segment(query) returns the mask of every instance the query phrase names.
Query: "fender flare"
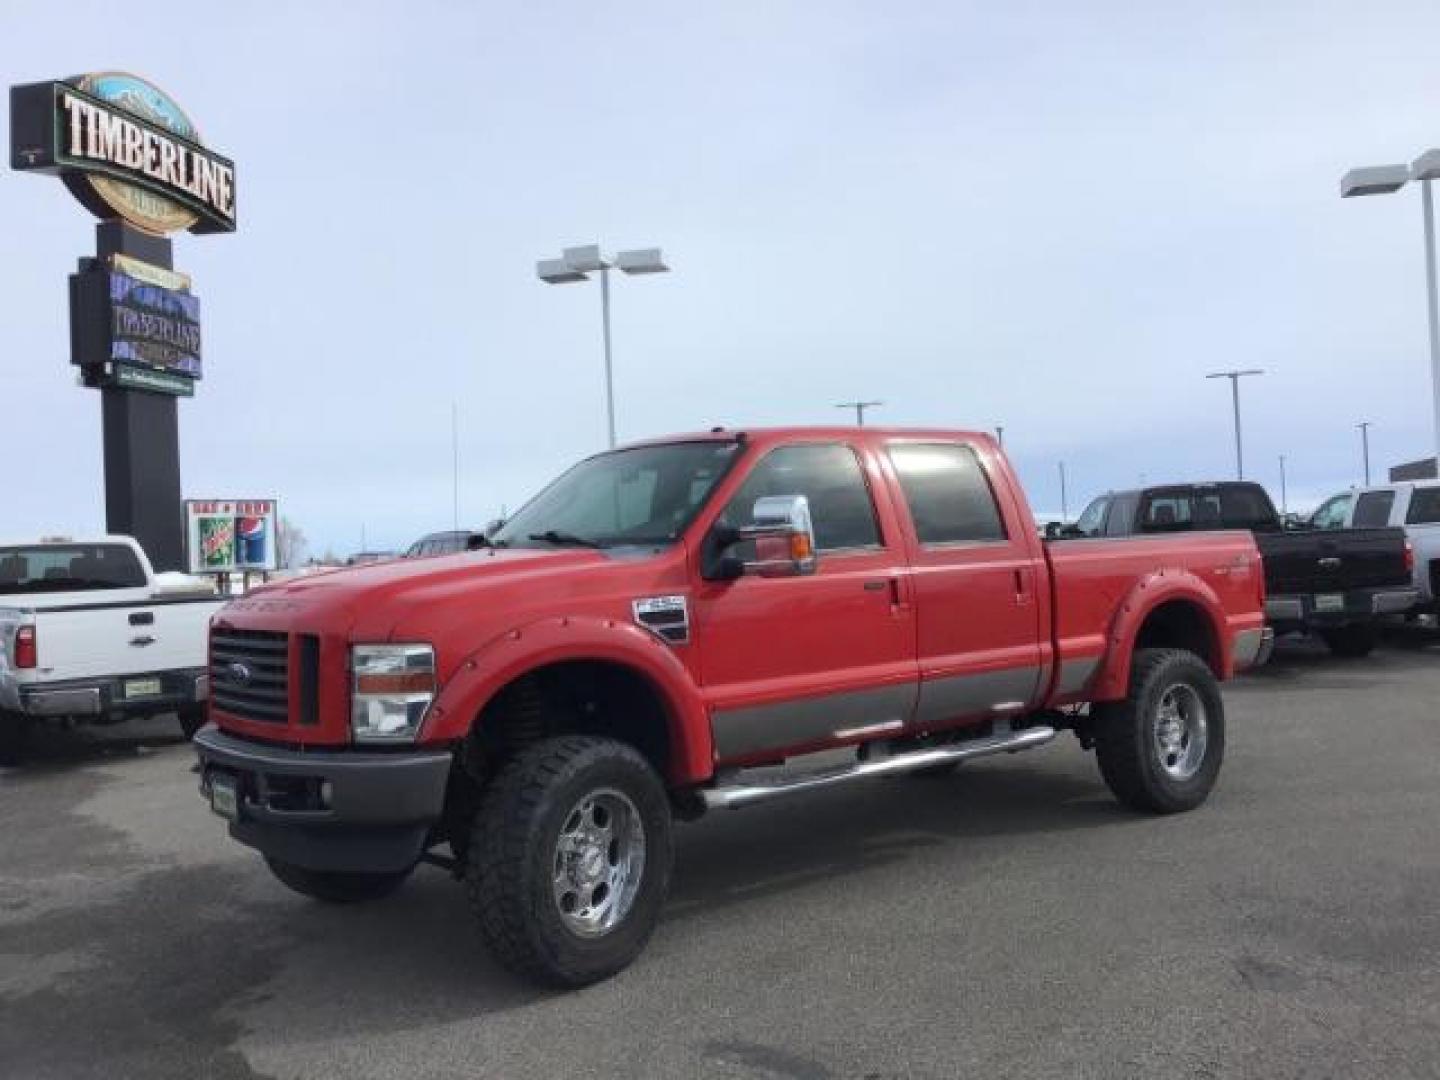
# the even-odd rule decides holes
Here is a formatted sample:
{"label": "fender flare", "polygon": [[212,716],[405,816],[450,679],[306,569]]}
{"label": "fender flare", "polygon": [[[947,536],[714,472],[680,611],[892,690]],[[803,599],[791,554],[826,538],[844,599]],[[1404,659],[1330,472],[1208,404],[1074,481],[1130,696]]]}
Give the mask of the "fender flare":
{"label": "fender flare", "polygon": [[1225,639],[1224,629],[1228,623],[1224,607],[1213,588],[1193,572],[1181,569],[1162,569],[1147,574],[1134,584],[1119,604],[1108,635],[1106,657],[1094,687],[1093,696],[1098,700],[1118,700],[1128,694],[1131,665],[1139,632],[1148,617],[1161,605],[1178,600],[1186,602],[1201,610],[1210,638],[1212,666],[1218,679],[1225,680],[1233,675],[1233,660]]}
{"label": "fender flare", "polygon": [[664,707],[670,742],[669,780],[677,785],[705,780],[713,773],[712,739],[703,698],[684,664],[667,644],[642,628],[613,618],[587,617],[548,617],[508,630],[465,657],[446,681],[426,716],[419,741],[433,743],[466,738],[486,705],[506,686],[529,671],[564,661],[604,661],[627,667],[641,676],[657,691]]}

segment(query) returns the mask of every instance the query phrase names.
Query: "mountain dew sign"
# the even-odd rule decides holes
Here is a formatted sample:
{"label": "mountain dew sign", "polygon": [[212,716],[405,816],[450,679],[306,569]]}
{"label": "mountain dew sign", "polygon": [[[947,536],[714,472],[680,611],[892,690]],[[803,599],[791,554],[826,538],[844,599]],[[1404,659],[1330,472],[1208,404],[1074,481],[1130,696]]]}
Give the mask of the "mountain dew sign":
{"label": "mountain dew sign", "polygon": [[102,219],[117,216],[150,233],[162,235],[183,229],[198,233],[233,231],[236,226],[234,162],[203,146],[194,123],[173,99],[148,81],[126,73],[106,72],[78,76],[67,80],[18,86],[11,89],[11,164],[16,169],[58,173],[80,202]]}

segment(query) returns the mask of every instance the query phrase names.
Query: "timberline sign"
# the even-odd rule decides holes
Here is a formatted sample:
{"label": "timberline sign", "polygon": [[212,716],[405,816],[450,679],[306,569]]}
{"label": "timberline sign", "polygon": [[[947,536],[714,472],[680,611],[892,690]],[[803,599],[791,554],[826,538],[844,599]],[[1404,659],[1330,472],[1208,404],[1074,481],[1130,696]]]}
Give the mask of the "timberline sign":
{"label": "timberline sign", "polygon": [[161,90],[135,75],[110,72],[11,87],[11,164],[14,169],[59,174],[80,202],[102,219],[117,217],[158,236],[184,229],[197,233],[230,232],[236,227],[234,162],[202,146],[196,128],[180,107]]}

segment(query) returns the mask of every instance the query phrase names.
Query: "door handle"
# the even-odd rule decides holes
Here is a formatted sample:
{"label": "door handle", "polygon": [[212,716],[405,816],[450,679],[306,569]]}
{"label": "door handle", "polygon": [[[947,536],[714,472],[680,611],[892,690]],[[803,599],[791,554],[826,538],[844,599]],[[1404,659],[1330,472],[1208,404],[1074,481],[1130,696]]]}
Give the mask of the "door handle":
{"label": "door handle", "polygon": [[887,584],[885,580],[871,580],[864,583],[863,588],[867,591],[881,591],[885,589]]}
{"label": "door handle", "polygon": [[1032,601],[1032,593],[1030,571],[1023,568],[1016,568],[1013,573],[1016,606],[1026,606]]}
{"label": "door handle", "polygon": [[129,624],[133,626],[150,625],[154,624],[154,614],[151,612],[136,612],[129,615],[128,620]]}
{"label": "door handle", "polygon": [[129,640],[132,646],[142,647],[150,645],[154,643],[156,639],[150,635],[140,635]]}

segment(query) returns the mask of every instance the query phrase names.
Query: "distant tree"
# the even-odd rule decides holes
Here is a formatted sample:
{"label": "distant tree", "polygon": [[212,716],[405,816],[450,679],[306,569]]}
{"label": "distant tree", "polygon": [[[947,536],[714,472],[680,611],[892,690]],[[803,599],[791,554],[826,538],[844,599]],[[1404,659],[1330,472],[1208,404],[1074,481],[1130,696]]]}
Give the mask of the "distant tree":
{"label": "distant tree", "polygon": [[280,569],[294,569],[302,564],[307,547],[305,533],[289,519],[281,517],[277,527],[277,550]]}

